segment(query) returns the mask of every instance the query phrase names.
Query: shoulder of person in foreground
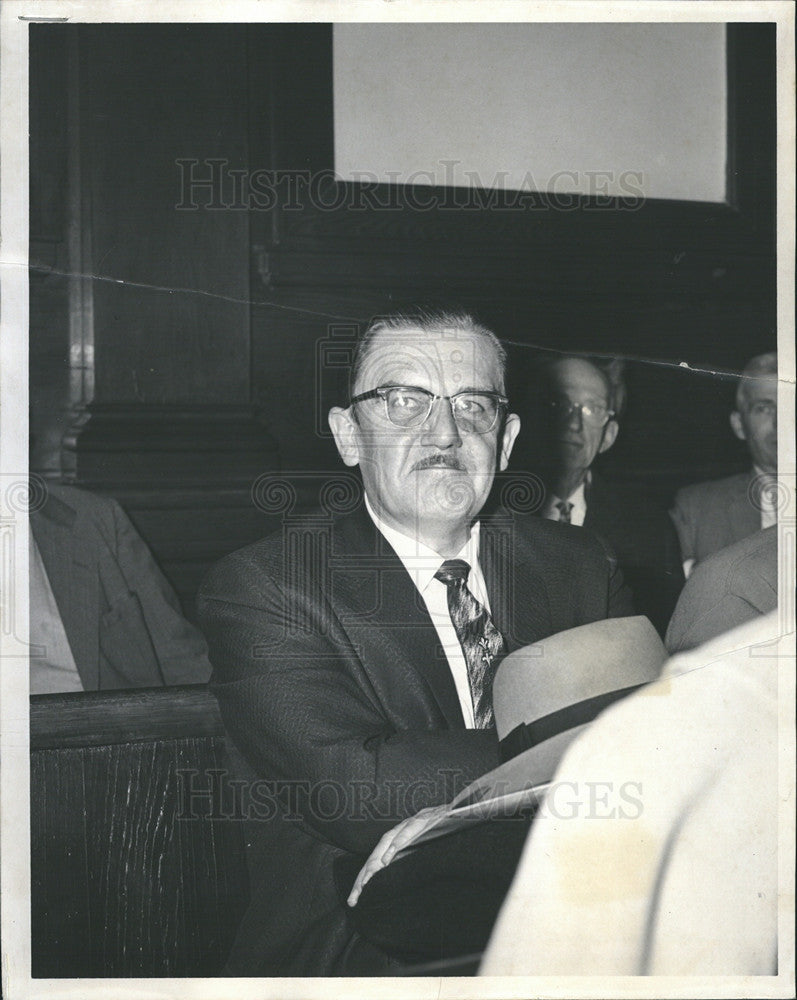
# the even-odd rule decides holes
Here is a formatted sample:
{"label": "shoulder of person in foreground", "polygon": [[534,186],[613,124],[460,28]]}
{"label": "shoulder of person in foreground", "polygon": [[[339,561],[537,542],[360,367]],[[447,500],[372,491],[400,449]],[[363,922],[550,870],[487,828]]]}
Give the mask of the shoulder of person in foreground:
{"label": "shoulder of person in foreground", "polygon": [[777,526],[771,526],[715,553],[696,567],[682,592],[667,631],[666,646],[670,653],[691,649],[759,615],[773,610],[777,605]]}
{"label": "shoulder of person in foreground", "polygon": [[483,975],[759,973],[769,972],[775,940],[777,857],[776,807],[777,695],[779,621],[773,612],[668,662],[660,680],[609,709],[574,742],[561,762],[529,836],[511,889],[492,936],[481,971]]}

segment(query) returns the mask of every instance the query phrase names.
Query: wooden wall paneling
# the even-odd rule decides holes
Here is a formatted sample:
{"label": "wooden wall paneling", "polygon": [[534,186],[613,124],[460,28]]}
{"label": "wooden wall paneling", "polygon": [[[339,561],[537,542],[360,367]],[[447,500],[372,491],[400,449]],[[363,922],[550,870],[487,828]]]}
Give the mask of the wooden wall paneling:
{"label": "wooden wall paneling", "polygon": [[159,688],[130,691],[90,692],[84,698],[60,694],[32,696],[30,702],[30,751],[123,745],[135,742],[156,742],[164,740],[224,736],[224,730],[216,700],[205,685],[182,685],[167,689]]}
{"label": "wooden wall paneling", "polygon": [[223,814],[211,819],[199,798],[193,811],[186,806],[179,772],[195,771],[197,786],[208,782],[207,772],[226,773],[218,709],[205,687],[129,694],[37,697],[31,703],[31,835],[33,975],[37,977],[146,976],[204,976],[219,975],[249,896],[241,824]]}
{"label": "wooden wall paneling", "polygon": [[246,33],[243,25],[120,25],[76,25],[81,79],[82,173],[84,202],[88,203],[93,304],[93,388],[65,441],[65,470],[70,479],[92,488],[167,485],[210,489],[219,481],[249,480],[264,464],[274,468],[277,450],[250,404],[249,279],[249,224],[246,204],[237,202],[232,177],[248,165]]}
{"label": "wooden wall paneling", "polygon": [[774,227],[776,159],[775,138],[777,130],[776,78],[775,46],[776,42],[776,25],[772,23],[734,23],[727,26],[728,66],[728,127],[729,133],[727,171],[728,202],[772,250],[775,233]]}
{"label": "wooden wall paneling", "polygon": [[280,243],[284,229],[302,208],[311,179],[330,175],[334,167],[332,72],[332,24],[249,25],[247,29],[248,79],[248,110],[251,189],[250,208],[253,256],[256,260],[262,252]]}
{"label": "wooden wall paneling", "polygon": [[60,451],[61,437],[67,425],[71,407],[69,353],[70,349],[69,312],[70,290],[67,211],[69,178],[68,131],[68,53],[61,25],[32,24],[30,28],[29,149],[30,177],[30,256],[29,331],[31,470],[57,475],[60,470]]}
{"label": "wooden wall paneling", "polygon": [[[190,175],[194,182],[211,176],[205,162],[220,158],[231,169],[247,165],[245,78],[241,28],[225,25],[102,25],[80,26],[81,68],[85,75],[88,105],[83,112],[90,129],[93,253],[95,272],[96,401],[143,403],[189,402],[230,403],[248,393],[248,283],[245,265],[248,232],[247,211],[227,206],[229,185],[209,212],[198,209],[211,198],[209,190],[196,184],[188,189],[180,183]],[[179,162],[197,160],[194,171]]]}
{"label": "wooden wall paneling", "polygon": [[[65,956],[80,956],[91,939],[92,928],[85,895],[76,888],[89,882],[88,859],[86,843],[86,813],[82,763],[76,755],[58,760],[54,754],[32,754],[31,759],[31,918],[32,975],[46,977],[61,975]],[[74,875],[71,879],[65,876],[68,864]]]}
{"label": "wooden wall paneling", "polygon": [[[349,323],[359,315],[350,292],[336,297],[318,289],[312,278],[297,292],[271,286],[268,270],[273,250],[281,244],[285,230],[301,210],[302,194],[312,178],[330,174],[333,164],[332,49],[331,24],[303,25],[252,25],[248,27],[250,166],[268,193],[266,198],[256,194],[250,201],[252,306],[252,384],[258,406],[280,446],[280,466],[286,473],[337,470],[340,465],[326,427],[325,412],[332,403],[327,381],[317,365],[318,346],[327,338],[329,324]],[[318,484],[300,476],[295,482],[305,508],[317,504]]]}
{"label": "wooden wall paneling", "polygon": [[[249,166],[247,27],[226,25],[53,25],[50,34],[32,33],[34,96],[60,71],[58,93],[65,95],[70,189],[61,195],[68,222],[63,247],[74,275],[54,306],[60,324],[47,322],[48,301],[42,280],[33,290],[31,353],[41,364],[32,366],[34,427],[45,438],[33,468],[121,500],[175,588],[190,617],[198,583],[213,561],[270,530],[250,498],[253,483],[279,466],[278,446],[251,401],[249,312],[249,218],[246,204],[235,204],[230,172]],[[60,413],[47,412],[49,381],[59,386]],[[51,345],[57,331],[63,341],[68,314],[70,332],[59,358]],[[211,192],[202,182],[210,176],[218,163],[221,187]],[[34,123],[46,118],[44,97],[30,107]],[[53,184],[51,155],[36,172]]]}
{"label": "wooden wall paneling", "polygon": [[96,748],[42,751],[33,755],[31,805],[33,975],[41,978],[219,975],[247,899],[241,827],[227,820],[178,819],[176,810],[178,769],[218,769],[222,765],[220,745],[188,740]]}
{"label": "wooden wall paneling", "polygon": [[[253,476],[248,488],[234,489],[220,485],[213,489],[203,489],[201,493],[190,490],[115,490],[114,495],[129,515],[135,527],[147,542],[159,565],[178,594],[184,614],[191,620],[195,621],[195,598],[202,579],[213,564],[227,554],[279,529],[281,522],[279,515],[258,504],[258,476]],[[266,464],[261,475],[269,476],[274,474],[272,467]]]}
{"label": "wooden wall paneling", "polygon": [[[29,29],[31,38],[29,61],[30,76],[29,99],[31,110],[29,134],[30,176],[30,236],[34,244],[63,242],[66,227],[67,149],[67,50],[63,43],[63,33],[61,26],[50,24],[31,24]],[[34,251],[32,263],[38,262]]]}

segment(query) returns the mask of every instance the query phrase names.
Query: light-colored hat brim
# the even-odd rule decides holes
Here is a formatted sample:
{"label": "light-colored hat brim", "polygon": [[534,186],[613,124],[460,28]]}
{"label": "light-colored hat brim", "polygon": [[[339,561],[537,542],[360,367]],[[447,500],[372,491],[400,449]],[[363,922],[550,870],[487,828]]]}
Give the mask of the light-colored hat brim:
{"label": "light-colored hat brim", "polygon": [[[667,657],[663,643],[648,619],[642,616],[601,620],[561,632],[511,653],[499,665],[493,684],[493,705],[499,740],[503,740],[519,726],[534,726],[556,716],[558,725],[569,728],[567,709],[656,680]],[[574,712],[578,724],[583,720]]]}

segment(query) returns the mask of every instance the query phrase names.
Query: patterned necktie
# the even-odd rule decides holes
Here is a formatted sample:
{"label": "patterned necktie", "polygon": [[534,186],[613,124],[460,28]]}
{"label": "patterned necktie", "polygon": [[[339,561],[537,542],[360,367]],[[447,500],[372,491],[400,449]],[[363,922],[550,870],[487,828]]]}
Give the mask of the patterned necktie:
{"label": "patterned necktie", "polygon": [[560,511],[559,521],[563,523],[571,523],[571,513],[574,505],[571,501],[556,501],[555,507]]}
{"label": "patterned necktie", "polygon": [[446,584],[449,612],[466,661],[476,728],[483,729],[492,727],[494,723],[492,703],[492,683],[495,671],[494,662],[505,653],[504,639],[492,621],[487,611],[476,599],[466,585],[471,566],[465,560],[446,560],[434,577]]}

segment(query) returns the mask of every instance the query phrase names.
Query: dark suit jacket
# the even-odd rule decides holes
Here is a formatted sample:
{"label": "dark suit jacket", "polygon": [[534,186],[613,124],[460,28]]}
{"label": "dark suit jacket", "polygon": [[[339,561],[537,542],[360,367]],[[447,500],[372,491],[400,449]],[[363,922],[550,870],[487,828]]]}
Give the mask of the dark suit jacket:
{"label": "dark suit jacket", "polygon": [[31,531],[38,546],[84,690],[104,690],[206,682],[211,674],[206,645],[202,635],[183,618],[176,596],[156,565],[149,550],[115,500],[49,482],[44,506],[30,514]]}
{"label": "dark suit jacket", "polygon": [[777,526],[771,526],[715,553],[695,568],[684,588],[666,635],[666,647],[671,654],[693,648],[759,615],[765,614],[777,608]]}
{"label": "dark suit jacket", "polygon": [[587,508],[584,527],[602,536],[615,552],[625,580],[631,590],[637,611],[648,616],[663,637],[684,582],[678,539],[666,510],[660,508],[641,490],[631,485],[610,484],[593,472],[591,483],[587,491]]}
{"label": "dark suit jacket", "polygon": [[751,471],[720,479],[690,485],[677,492],[671,516],[678,533],[683,561],[693,559],[698,563],[712,554],[760,530],[761,524],[760,508],[755,502],[753,486],[754,477]]}
{"label": "dark suit jacket", "polygon": [[[466,730],[451,673],[422,600],[401,563],[361,506],[355,513],[334,519],[321,515],[287,523],[285,531],[227,557],[213,569],[200,590],[198,606],[214,669],[212,682],[231,741],[234,766],[244,778],[271,780],[252,786],[267,803],[248,833],[253,898],[228,965],[230,974],[330,974],[354,939],[333,882],[333,861],[346,854],[368,855],[383,832],[424,806],[448,801],[457,789],[500,762],[495,731]],[[480,557],[495,621],[511,649],[585,622],[634,613],[613,556],[590,533],[548,522],[500,514],[482,524]]]}

